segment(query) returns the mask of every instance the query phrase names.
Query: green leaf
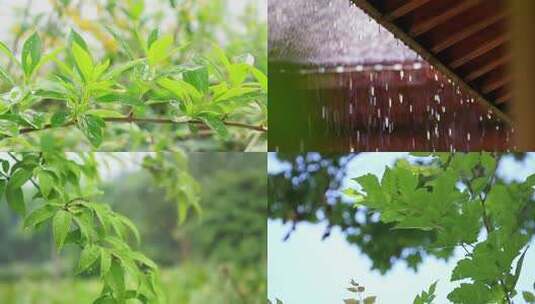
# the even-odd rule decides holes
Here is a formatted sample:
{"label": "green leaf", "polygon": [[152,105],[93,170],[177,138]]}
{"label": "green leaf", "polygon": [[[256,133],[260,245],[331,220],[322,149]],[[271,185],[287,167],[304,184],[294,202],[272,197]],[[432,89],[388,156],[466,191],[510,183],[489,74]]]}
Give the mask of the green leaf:
{"label": "green leaf", "polygon": [[71,29],[69,36],[69,43],[70,45],[75,44],[79,45],[81,47],[87,52],[89,52],[89,49],[87,44],[82,36],[77,33],[74,29]]}
{"label": "green leaf", "polygon": [[204,115],[199,115],[199,117],[202,121],[206,123],[207,126],[214,130],[219,137],[225,140],[229,139],[230,138],[230,134],[226,126],[220,118],[215,115],[206,114]]}
{"label": "green leaf", "polygon": [[131,61],[134,57],[133,52],[130,47],[127,41],[123,38],[121,34],[119,33],[114,29],[110,27],[106,26],[107,31],[110,33],[119,44],[123,53],[127,55],[127,56]]}
{"label": "green leaf", "polygon": [[250,69],[250,66],[247,64],[232,64],[228,69],[229,76],[230,82],[232,86],[236,87],[243,83],[246,79]]}
{"label": "green leaf", "polygon": [[158,85],[168,90],[175,95],[181,100],[188,100],[192,99],[194,100],[198,100],[202,98],[202,94],[195,87],[188,83],[182,80],[174,80],[167,78],[162,78],[157,81]]}
{"label": "green leaf", "polygon": [[59,210],[55,215],[53,219],[53,233],[55,241],[56,247],[58,251],[62,248],[66,238],[69,232],[73,217],[71,213],[64,210]]}
{"label": "green leaf", "polygon": [[376,296],[369,296],[363,299],[363,304],[375,304],[376,302]]}
{"label": "green leaf", "polygon": [[205,67],[199,67],[187,70],[183,74],[183,80],[192,85],[200,92],[207,94],[209,87],[209,78],[208,69]]}
{"label": "green leaf", "polygon": [[100,248],[100,255],[101,253],[100,260],[100,272],[102,277],[103,277],[107,274],[110,269],[112,261],[112,257],[111,255],[106,248]]}
{"label": "green leaf", "polygon": [[524,300],[528,303],[535,303],[535,295],[533,293],[526,291],[525,290],[522,294]]}
{"label": "green leaf", "polygon": [[524,259],[527,252],[529,248],[529,245],[524,251],[518,260],[516,264],[515,273],[513,277],[512,276],[512,281],[510,284],[509,288],[512,290],[515,288],[520,276],[524,262]]}
{"label": "green leaf", "polygon": [[113,291],[116,297],[120,301],[124,299],[125,289],[126,288],[125,283],[125,277],[124,279],[125,274],[123,268],[117,259],[112,259],[112,261],[110,269],[105,277],[105,281],[110,287]]}
{"label": "green leaf", "polygon": [[120,222],[124,225],[129,228],[129,229],[133,234],[138,244],[142,241],[141,240],[140,234],[138,230],[131,220],[124,216],[119,214],[116,214],[116,216]]}
{"label": "green leaf", "polygon": [[159,29],[157,28],[155,29],[153,29],[150,34],[147,41],[147,48],[150,49],[152,45],[159,37]]}
{"label": "green leaf", "polygon": [[23,70],[26,77],[29,78],[33,72],[35,68],[39,63],[41,58],[42,46],[41,40],[37,32],[34,32],[25,42],[23,46],[22,53],[21,61]]}
{"label": "green leaf", "polygon": [[28,215],[26,217],[24,220],[24,227],[27,228],[33,227],[38,225],[44,222],[52,217],[55,213],[57,209],[57,208],[50,205],[45,205],[39,208],[38,208],[33,211]]}
{"label": "green leaf", "polygon": [[436,286],[438,282],[436,281],[432,283],[427,291],[423,291],[421,294],[417,295],[417,296],[413,302],[413,304],[432,304],[436,296],[435,297]]}
{"label": "green leaf", "polygon": [[[3,196],[6,189],[6,187],[7,181],[5,180],[0,180],[0,200],[2,196]],[[7,171],[6,169],[5,171]]]}
{"label": "green leaf", "polygon": [[7,202],[11,209],[21,215],[24,215],[26,211],[26,208],[24,200],[24,196],[21,188],[16,188],[9,186],[9,182],[6,188],[6,198]]}
{"label": "green leaf", "polygon": [[61,110],[54,113],[50,120],[51,125],[54,127],[59,127],[63,125],[67,122],[68,114],[68,113],[62,110]]}
{"label": "green leaf", "polygon": [[2,79],[11,86],[12,86],[16,83],[15,82],[11,76],[4,68],[0,66],[0,79]]}
{"label": "green leaf", "polygon": [[83,132],[86,137],[95,148],[98,148],[102,142],[104,133],[105,123],[103,119],[99,117],[92,115],[83,115],[79,120],[78,125],[79,129]]}
{"label": "green leaf", "polygon": [[145,5],[144,0],[131,0],[127,2],[129,6],[129,14],[134,20],[138,20],[140,17],[145,7]]}
{"label": "green leaf", "polygon": [[463,304],[488,304],[492,298],[492,293],[490,289],[481,282],[475,282],[474,284],[470,284],[464,283],[452,291],[447,297],[451,301],[454,303]]}
{"label": "green leaf", "polygon": [[164,35],[152,43],[151,47],[149,49],[147,56],[150,65],[153,66],[165,60],[170,54],[170,49],[173,43],[173,35]]}
{"label": "green leaf", "polygon": [[100,79],[100,78],[106,70],[107,71],[110,65],[111,61],[108,59],[103,62],[99,64],[94,68],[93,77],[96,80]]}
{"label": "green leaf", "polygon": [[97,246],[92,245],[88,245],[83,249],[81,253],[77,271],[77,273],[82,273],[92,266],[97,260],[100,256],[101,255],[101,251],[99,247]]}
{"label": "green leaf", "polygon": [[52,175],[46,171],[44,170],[38,170],[36,174],[39,184],[40,189],[42,194],[45,198],[49,196],[54,186],[54,179]]}
{"label": "green leaf", "polygon": [[242,87],[235,87],[228,89],[226,92],[219,96],[214,99],[214,102],[219,102],[241,97],[254,92],[258,91],[258,89],[256,88]]}
{"label": "green leaf", "polygon": [[18,65],[20,65],[19,61],[17,60],[13,54],[8,46],[4,43],[0,41],[0,52],[4,53],[10,60]]}
{"label": "green leaf", "polygon": [[154,262],[141,253],[137,252],[133,252],[130,254],[133,259],[137,261],[154,270],[156,270],[158,267]]}
{"label": "green leaf", "polygon": [[31,75],[37,71],[44,65],[49,62],[52,61],[56,60],[56,57],[60,52],[64,50],[64,47],[59,47],[42,57],[37,64],[34,69]]}
{"label": "green leaf", "polygon": [[94,65],[93,60],[90,54],[82,47],[76,43],[73,43],[71,47],[72,54],[74,58],[77,68],[85,82],[90,82],[93,78]]}
{"label": "green leaf", "polygon": [[486,200],[487,209],[490,216],[502,229],[511,230],[517,225],[518,215],[521,211],[523,207],[523,203],[515,198],[509,187],[502,184],[496,184],[491,189]]}
{"label": "green leaf", "polygon": [[380,186],[378,178],[372,174],[368,174],[355,179],[363,188],[366,193],[366,197],[365,201],[367,205],[373,208],[377,208],[381,206],[386,203],[386,198]]}
{"label": "green leaf", "polygon": [[8,187],[16,188],[20,188],[21,187],[28,181],[29,181],[32,176],[32,172],[23,168],[19,168],[12,174],[10,178],[8,183]]}
{"label": "green leaf", "polygon": [[86,239],[90,239],[91,235],[95,234],[95,230],[93,228],[93,221],[91,217],[89,217],[87,213],[83,213],[73,218],[81,233],[81,236]]}
{"label": "green leaf", "polygon": [[213,50],[215,57],[215,59],[221,63],[227,70],[230,69],[231,65],[231,63],[227,56],[226,55],[224,50],[219,46],[214,44],[213,46]]}
{"label": "green leaf", "polygon": [[268,79],[266,75],[261,71],[258,69],[253,67],[252,69],[251,67],[251,72],[260,85],[262,89],[266,92],[268,92]]}
{"label": "green leaf", "polygon": [[136,60],[127,62],[127,63],[113,67],[101,77],[101,79],[106,80],[114,79],[120,76],[124,73],[138,65],[143,63],[146,59],[138,59]]}

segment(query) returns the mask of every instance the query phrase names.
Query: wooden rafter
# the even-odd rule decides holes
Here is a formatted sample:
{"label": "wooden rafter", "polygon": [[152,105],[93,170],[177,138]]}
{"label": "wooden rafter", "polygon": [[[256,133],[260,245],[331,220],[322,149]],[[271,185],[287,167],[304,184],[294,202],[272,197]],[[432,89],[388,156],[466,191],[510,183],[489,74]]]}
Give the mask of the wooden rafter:
{"label": "wooden rafter", "polygon": [[475,80],[484,75],[492,71],[497,68],[507,64],[510,60],[510,56],[511,55],[507,54],[501,57],[497,57],[493,59],[484,65],[474,70],[469,74],[464,78],[469,82]]}
{"label": "wooden rafter", "polygon": [[504,44],[508,41],[508,37],[506,34],[502,34],[502,35],[495,37],[490,40],[485,42],[486,43],[481,44],[475,48],[461,54],[461,56],[453,61],[448,65],[454,69],[458,68],[468,62],[492,50]]}
{"label": "wooden rafter", "polygon": [[486,79],[481,87],[483,89],[481,89],[484,94],[488,94],[497,90],[505,86],[510,83],[510,77],[502,75],[497,75],[499,76],[488,77],[490,78]]}
{"label": "wooden rafter", "polygon": [[498,96],[495,100],[496,100],[496,104],[502,104],[507,102],[511,100],[512,98],[512,92],[510,91],[508,91],[504,93],[503,94]]}
{"label": "wooden rafter", "polygon": [[415,24],[411,26],[409,31],[412,36],[417,36],[421,35],[439,25],[445,22],[451,18],[460,14],[468,10],[481,3],[483,0],[466,0],[460,2],[448,9],[437,14],[416,22]]}
{"label": "wooden rafter", "polygon": [[386,18],[389,20],[393,20],[404,16],[424,5],[428,3],[431,0],[410,0],[388,13]]}
{"label": "wooden rafter", "polygon": [[[438,53],[459,42],[471,36],[492,25],[501,20],[505,17],[505,13],[500,12],[497,14],[489,18],[483,19],[475,23],[465,27],[446,36],[446,38],[435,44],[431,47],[432,53]],[[448,28],[445,29],[448,30]]]}

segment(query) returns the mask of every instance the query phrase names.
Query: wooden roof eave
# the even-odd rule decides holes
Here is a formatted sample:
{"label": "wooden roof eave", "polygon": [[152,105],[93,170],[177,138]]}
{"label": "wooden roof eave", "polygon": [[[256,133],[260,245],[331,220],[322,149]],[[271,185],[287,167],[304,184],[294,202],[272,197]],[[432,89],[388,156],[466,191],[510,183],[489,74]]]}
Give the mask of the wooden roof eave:
{"label": "wooden roof eave", "polygon": [[[389,14],[383,14],[367,0],[350,0],[356,5],[367,13],[372,18],[376,20],[381,25],[388,30],[398,39],[402,41],[415,51],[425,60],[443,74],[457,84],[467,93],[471,95],[490,109],[501,119],[510,125],[512,125],[512,121],[508,115],[507,115],[490,102],[490,101],[447,66],[441,62],[438,58],[402,29],[393,22],[394,18]],[[408,7],[405,9],[417,9],[416,4],[421,5],[425,4],[428,1],[411,1],[415,6],[413,7]]]}

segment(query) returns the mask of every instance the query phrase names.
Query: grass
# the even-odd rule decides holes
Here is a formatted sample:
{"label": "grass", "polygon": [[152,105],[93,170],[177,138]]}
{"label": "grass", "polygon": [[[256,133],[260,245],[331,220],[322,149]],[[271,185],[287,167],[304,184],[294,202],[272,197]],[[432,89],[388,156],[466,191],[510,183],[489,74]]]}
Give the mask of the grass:
{"label": "grass", "polygon": [[[237,270],[229,266],[213,265],[186,264],[176,268],[162,269],[161,277],[167,297],[168,303],[193,304],[210,303],[233,304],[247,303],[248,304],[265,303],[266,286],[265,279],[265,273],[256,269]],[[102,285],[97,279],[70,278],[52,279],[50,278],[24,279],[0,282],[0,304],[91,304],[99,294]],[[139,303],[133,301],[128,304]]]}

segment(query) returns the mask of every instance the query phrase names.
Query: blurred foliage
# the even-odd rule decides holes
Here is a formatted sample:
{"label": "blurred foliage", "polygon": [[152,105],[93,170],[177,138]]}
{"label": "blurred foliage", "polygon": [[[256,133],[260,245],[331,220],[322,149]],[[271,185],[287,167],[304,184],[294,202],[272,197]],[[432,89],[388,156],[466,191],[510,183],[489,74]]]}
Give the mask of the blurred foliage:
{"label": "blurred foliage", "polygon": [[[180,303],[197,304],[212,303],[233,304],[237,303],[258,304],[266,302],[261,295],[265,294],[266,286],[265,279],[266,273],[255,269],[226,268],[208,263],[204,264],[195,263],[191,264],[187,263],[177,268],[163,269],[161,275],[162,283],[169,303]],[[96,280],[88,279],[69,279],[51,280],[42,278],[33,280],[24,279],[15,283],[7,282],[0,282],[0,302],[7,303],[52,304],[92,303],[95,294],[99,292],[100,286]],[[227,273],[232,273],[233,279],[229,279]]]}
{"label": "blurred foliage", "polygon": [[[70,1],[50,0],[51,12],[33,14],[30,1],[18,11],[10,43],[0,47],[3,56],[0,60],[0,91],[5,93],[1,97],[9,106],[0,109],[0,130],[4,139],[0,145],[21,150],[38,150],[42,143],[41,133],[45,133],[55,145],[71,150],[98,149],[102,151],[129,150],[174,150],[178,146],[190,150],[265,150],[266,143],[267,101],[267,23],[255,0],[244,0],[245,8],[241,17],[232,10],[236,5],[228,0],[185,0],[181,1],[105,0],[94,1],[74,0]],[[100,63],[91,74],[92,63],[96,58]],[[60,100],[68,100],[68,111]],[[101,78],[94,75],[108,69]],[[25,53],[32,54],[30,65]],[[70,27],[75,29],[67,40]],[[22,46],[22,59],[17,59]],[[89,73],[94,77],[87,82]],[[18,72],[21,65],[25,73]]]}

